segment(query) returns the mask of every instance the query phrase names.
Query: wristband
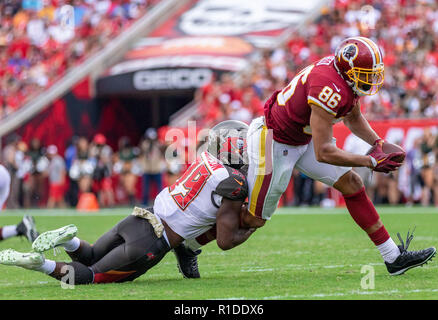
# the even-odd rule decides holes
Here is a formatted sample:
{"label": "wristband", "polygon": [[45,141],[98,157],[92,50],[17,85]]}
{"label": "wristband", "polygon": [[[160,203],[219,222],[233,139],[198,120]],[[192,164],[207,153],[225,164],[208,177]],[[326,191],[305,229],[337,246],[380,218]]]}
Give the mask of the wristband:
{"label": "wristband", "polygon": [[380,138],[379,138],[374,142],[373,146],[374,145],[380,144],[383,145],[384,141],[384,139]]}
{"label": "wristband", "polygon": [[376,159],[374,157],[370,156],[369,156],[372,162],[373,167],[374,169],[377,165],[378,164]]}

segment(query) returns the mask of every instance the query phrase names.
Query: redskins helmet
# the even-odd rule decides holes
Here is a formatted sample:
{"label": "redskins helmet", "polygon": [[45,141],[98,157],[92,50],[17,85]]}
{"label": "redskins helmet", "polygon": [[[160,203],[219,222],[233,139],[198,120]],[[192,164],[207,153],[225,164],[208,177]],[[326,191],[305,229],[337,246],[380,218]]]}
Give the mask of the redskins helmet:
{"label": "redskins helmet", "polygon": [[228,120],[219,123],[210,130],[208,140],[207,151],[225,164],[237,169],[239,169],[244,165],[248,163],[247,146],[247,139],[246,139],[249,126],[243,122],[235,120]]}
{"label": "redskins helmet", "polygon": [[382,86],[384,81],[384,65],[382,52],[375,42],[365,37],[352,37],[344,40],[339,44],[335,52],[334,66],[338,72],[350,86],[355,93],[360,96],[376,94]]}

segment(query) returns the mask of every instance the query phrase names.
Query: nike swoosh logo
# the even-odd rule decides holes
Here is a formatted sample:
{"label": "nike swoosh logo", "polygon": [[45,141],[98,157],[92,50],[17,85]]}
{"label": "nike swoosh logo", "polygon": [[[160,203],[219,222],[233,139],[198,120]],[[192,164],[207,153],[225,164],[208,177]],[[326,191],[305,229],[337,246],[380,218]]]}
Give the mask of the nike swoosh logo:
{"label": "nike swoosh logo", "polygon": [[66,233],[66,230],[63,230],[61,233],[60,231],[58,235],[60,236]]}
{"label": "nike swoosh logo", "polygon": [[238,184],[242,186],[243,184],[244,183],[237,180],[238,179],[233,178]]}
{"label": "nike swoosh logo", "polygon": [[333,85],[337,91],[338,92],[340,92],[340,90],[333,82]]}

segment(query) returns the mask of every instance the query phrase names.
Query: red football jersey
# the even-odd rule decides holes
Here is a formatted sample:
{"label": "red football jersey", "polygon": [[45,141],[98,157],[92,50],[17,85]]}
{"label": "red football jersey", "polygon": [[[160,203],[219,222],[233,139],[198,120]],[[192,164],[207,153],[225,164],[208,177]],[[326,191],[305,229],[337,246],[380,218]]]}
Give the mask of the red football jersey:
{"label": "red football jersey", "polygon": [[276,141],[290,145],[304,145],[309,143],[311,139],[310,121],[311,109],[309,105],[310,102],[319,106],[332,115],[339,121],[351,111],[359,98],[338,73],[334,66],[334,56],[328,56],[309,66],[304,69],[281,91],[276,91],[266,103],[264,109],[265,116],[267,127],[273,130],[273,136]]}

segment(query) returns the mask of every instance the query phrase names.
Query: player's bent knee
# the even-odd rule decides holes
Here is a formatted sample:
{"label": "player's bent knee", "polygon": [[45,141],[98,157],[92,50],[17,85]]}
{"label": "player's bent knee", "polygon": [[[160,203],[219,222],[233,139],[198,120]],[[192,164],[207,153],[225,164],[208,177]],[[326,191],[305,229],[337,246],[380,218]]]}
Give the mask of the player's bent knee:
{"label": "player's bent knee", "polygon": [[357,173],[352,170],[351,170],[345,174],[341,177],[338,180],[333,186],[333,187],[345,195],[357,193],[361,188],[365,187],[361,178]]}

